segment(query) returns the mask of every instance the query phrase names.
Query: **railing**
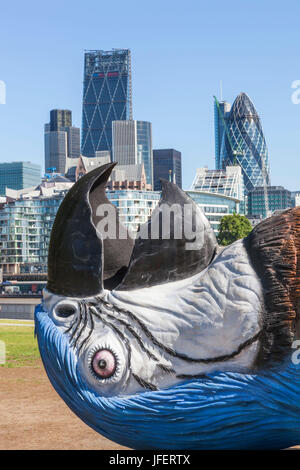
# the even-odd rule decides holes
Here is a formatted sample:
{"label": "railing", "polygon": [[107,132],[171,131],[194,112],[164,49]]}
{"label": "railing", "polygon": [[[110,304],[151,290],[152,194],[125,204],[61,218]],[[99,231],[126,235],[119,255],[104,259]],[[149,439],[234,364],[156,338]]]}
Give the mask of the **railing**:
{"label": "railing", "polygon": [[5,281],[9,281],[13,280],[18,281],[47,281],[47,273],[43,272],[45,273],[30,273],[10,274],[3,274],[3,280]]}
{"label": "railing", "polygon": [[1,294],[0,292],[0,299],[3,298],[19,298],[17,299],[23,298],[27,298],[25,299],[32,298],[42,298],[42,293],[38,294],[37,293],[27,294],[22,293],[20,294],[12,293],[14,294],[7,294],[9,293]]}

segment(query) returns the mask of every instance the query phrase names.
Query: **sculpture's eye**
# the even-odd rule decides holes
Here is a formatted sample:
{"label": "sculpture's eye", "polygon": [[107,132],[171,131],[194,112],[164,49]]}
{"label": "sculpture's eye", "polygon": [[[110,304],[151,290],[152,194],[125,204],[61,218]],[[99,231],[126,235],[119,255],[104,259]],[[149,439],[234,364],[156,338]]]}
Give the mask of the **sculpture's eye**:
{"label": "sculpture's eye", "polygon": [[110,350],[106,349],[102,349],[97,351],[94,355],[92,360],[91,365],[93,371],[99,378],[106,379],[112,377],[116,371],[117,361],[115,356]]}
{"label": "sculpture's eye", "polygon": [[70,317],[74,315],[77,311],[77,305],[73,302],[69,302],[63,301],[58,303],[55,307],[54,312],[55,316],[62,319]]}

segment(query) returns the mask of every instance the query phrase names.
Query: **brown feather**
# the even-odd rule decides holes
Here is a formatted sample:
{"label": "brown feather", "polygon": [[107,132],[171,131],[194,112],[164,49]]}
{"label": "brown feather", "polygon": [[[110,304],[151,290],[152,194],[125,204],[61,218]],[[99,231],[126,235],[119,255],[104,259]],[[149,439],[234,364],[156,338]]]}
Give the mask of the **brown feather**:
{"label": "brown feather", "polygon": [[255,270],[261,279],[264,291],[264,318],[263,333],[260,350],[256,361],[258,366],[267,363],[279,363],[291,350],[291,346],[296,334],[296,325],[299,318],[300,296],[300,207],[287,210],[279,215],[268,218],[255,227],[244,241],[246,247]]}

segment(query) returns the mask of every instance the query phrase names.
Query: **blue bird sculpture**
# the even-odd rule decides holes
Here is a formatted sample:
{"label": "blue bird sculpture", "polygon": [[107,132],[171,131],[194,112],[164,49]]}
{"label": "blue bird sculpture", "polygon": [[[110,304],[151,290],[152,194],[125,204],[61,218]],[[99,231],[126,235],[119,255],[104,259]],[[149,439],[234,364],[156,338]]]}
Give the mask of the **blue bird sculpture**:
{"label": "blue bird sculpture", "polygon": [[300,208],[289,209],[258,224],[247,237],[224,248],[219,249],[213,230],[201,209],[173,183],[162,180],[162,196],[149,221],[140,227],[136,237],[127,231],[119,220],[116,208],[105,197],[105,188],[114,164],[107,164],[90,172],[75,183],[62,202],[53,225],[49,249],[47,286],[43,293],[43,301],[35,311],[35,328],[43,364],[54,388],[74,413],[95,430],[111,440],[135,449],[281,449],[300,443],[300,351]]}

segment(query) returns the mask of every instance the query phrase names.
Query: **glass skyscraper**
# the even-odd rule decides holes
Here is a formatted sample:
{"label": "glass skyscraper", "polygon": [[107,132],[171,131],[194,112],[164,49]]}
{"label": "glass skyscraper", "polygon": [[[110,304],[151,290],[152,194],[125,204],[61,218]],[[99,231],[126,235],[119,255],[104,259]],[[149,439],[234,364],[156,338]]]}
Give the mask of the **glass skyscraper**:
{"label": "glass skyscraper", "polygon": [[57,173],[65,174],[66,170],[66,164],[67,158],[71,158],[78,159],[80,155],[80,129],[76,127],[72,126],[72,112],[68,110],[55,109],[50,111],[50,122],[45,125],[44,141],[45,147],[45,169],[46,173],[49,168],[54,168]]}
{"label": "glass skyscraper", "polygon": [[147,184],[151,184],[153,189],[153,161],[152,138],[152,126],[150,122],[142,121],[136,121],[137,133],[137,164],[144,164],[145,171]]}
{"label": "glass skyscraper", "polygon": [[214,115],[215,137],[215,166],[217,170],[222,169],[221,160],[221,149],[223,137],[225,131],[225,127],[229,116],[231,106],[228,102],[224,101],[219,102],[215,97],[214,106]]}
{"label": "glass skyscraper", "polygon": [[81,153],[85,156],[90,157],[94,157],[96,151],[108,150],[112,151],[112,122],[118,120],[127,120],[132,118],[131,77],[131,59],[130,50],[126,49],[114,49],[111,51],[93,50],[85,52],[83,95],[82,138]]}
{"label": "glass skyscraper", "polygon": [[182,173],[181,156],[181,152],[177,151],[173,149],[158,149],[153,151],[153,162],[154,184],[154,190],[157,191],[161,190],[160,178],[162,178],[172,182],[176,184],[182,189]]}
{"label": "glass skyscraper", "polygon": [[268,152],[261,124],[260,119],[250,98],[244,93],[240,93],[235,100],[232,106],[226,122],[227,126],[227,132],[223,132],[220,161],[220,165],[224,168],[231,165],[241,165],[245,188],[245,195],[255,187],[270,185],[269,169]]}
{"label": "glass skyscraper", "polygon": [[113,150],[113,161],[117,162],[121,165],[130,165],[143,164],[146,176],[146,182],[152,186],[153,186],[153,162],[152,139],[152,127],[151,123],[146,121],[126,120],[121,120],[112,122],[112,130],[113,142],[112,146]]}
{"label": "glass skyscraper", "polygon": [[70,110],[56,109],[55,109],[50,111],[50,131],[57,131],[62,127],[71,127],[72,125],[72,113]]}

